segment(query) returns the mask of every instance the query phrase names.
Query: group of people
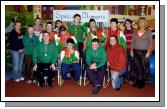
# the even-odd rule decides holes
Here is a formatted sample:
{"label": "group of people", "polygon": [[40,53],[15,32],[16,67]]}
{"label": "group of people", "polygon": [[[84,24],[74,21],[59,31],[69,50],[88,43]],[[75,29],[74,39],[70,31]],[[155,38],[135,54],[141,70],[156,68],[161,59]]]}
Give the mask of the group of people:
{"label": "group of people", "polygon": [[[136,25],[132,23],[131,19],[127,19],[124,23],[125,29],[119,28],[119,21],[115,18],[110,19],[110,25],[108,29],[104,30],[96,25],[95,19],[90,19],[89,23],[81,24],[81,17],[79,14],[75,14],[73,18],[73,24],[68,27],[67,25],[60,20],[56,20],[54,28],[52,22],[47,22],[46,25],[41,26],[41,19],[37,18],[34,26],[29,25],[27,29],[27,33],[23,35],[23,33],[21,30],[21,21],[16,21],[13,29],[10,33],[8,38],[10,46],[10,51],[12,58],[13,73],[13,77],[14,81],[18,82],[25,79],[27,80],[27,83],[35,83],[37,79],[39,83],[39,87],[41,88],[45,86],[44,76],[47,76],[47,83],[49,87],[53,87],[52,83],[56,68],[58,65],[61,77],[61,81],[64,81],[68,79],[67,74],[71,69],[74,74],[74,78],[77,84],[79,80],[83,69],[86,70],[87,75],[88,79],[93,86],[92,93],[97,94],[102,87],[103,81],[107,68],[109,68],[112,87],[116,90],[120,90],[121,86],[123,83],[124,79],[128,80],[134,87],[143,88],[147,79],[149,78],[149,57],[151,52],[152,42],[152,35],[151,30],[147,29],[147,22],[145,18],[141,17]],[[80,64],[80,59],[83,59],[84,68],[82,69]],[[23,64],[24,66],[24,72],[23,69]]]}

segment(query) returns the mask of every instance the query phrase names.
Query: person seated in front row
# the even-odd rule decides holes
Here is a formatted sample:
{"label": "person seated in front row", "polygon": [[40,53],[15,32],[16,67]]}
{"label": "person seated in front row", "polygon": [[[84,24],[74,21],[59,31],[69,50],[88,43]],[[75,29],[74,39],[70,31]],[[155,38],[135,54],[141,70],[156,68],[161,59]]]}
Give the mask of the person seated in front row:
{"label": "person seated in front row", "polygon": [[43,41],[38,44],[34,51],[33,57],[33,61],[34,65],[33,70],[38,82],[39,82],[39,87],[44,87],[45,83],[44,78],[46,76],[48,77],[47,82],[49,87],[52,87],[52,80],[54,75],[53,71],[57,70],[56,69],[55,65],[58,57],[58,55],[55,43],[54,42],[50,42],[49,44],[50,35],[49,33],[45,31],[43,35]]}
{"label": "person seated in front row", "polygon": [[60,54],[61,64],[61,71],[60,73],[62,77],[62,82],[63,84],[64,80],[67,80],[67,73],[70,69],[71,67],[73,72],[74,70],[75,74],[75,79],[77,82],[78,84],[79,82],[79,81],[81,73],[81,68],[79,62],[79,51],[78,53],[77,49],[74,48],[74,43],[75,43],[73,39],[72,38],[68,38],[66,42],[66,47],[63,48]]}
{"label": "person seated in front row", "polygon": [[100,46],[99,41],[97,38],[94,38],[91,42],[91,47],[88,48],[86,52],[86,63],[87,65],[86,72],[88,76],[89,81],[93,84],[93,88],[92,92],[93,94],[97,94],[100,90],[102,88],[103,80],[106,68],[106,63],[107,59],[106,52],[104,48],[105,47]]}
{"label": "person seated in front row", "polygon": [[122,45],[118,43],[116,37],[114,36],[110,36],[110,46],[107,50],[107,63],[108,65],[111,70],[110,69],[111,74],[112,86],[115,90],[120,90],[121,85],[123,82],[123,78],[124,80],[123,76],[126,71],[126,51]]}

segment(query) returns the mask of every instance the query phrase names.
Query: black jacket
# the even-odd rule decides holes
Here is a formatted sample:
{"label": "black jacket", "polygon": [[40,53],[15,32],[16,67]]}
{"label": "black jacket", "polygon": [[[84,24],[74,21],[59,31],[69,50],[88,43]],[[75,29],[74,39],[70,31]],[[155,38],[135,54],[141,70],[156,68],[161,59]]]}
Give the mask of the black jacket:
{"label": "black jacket", "polygon": [[23,33],[21,32],[20,34],[18,33],[13,29],[10,33],[8,38],[9,44],[10,51],[11,50],[17,51],[24,48],[23,43]]}

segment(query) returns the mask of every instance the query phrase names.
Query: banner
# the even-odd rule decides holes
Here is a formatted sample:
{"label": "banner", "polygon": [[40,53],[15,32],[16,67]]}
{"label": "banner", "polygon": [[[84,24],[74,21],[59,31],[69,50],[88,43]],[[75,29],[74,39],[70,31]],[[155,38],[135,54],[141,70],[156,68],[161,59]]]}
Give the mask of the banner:
{"label": "banner", "polygon": [[109,11],[107,10],[53,10],[53,21],[60,20],[67,22],[73,22],[73,16],[76,14],[80,14],[81,16],[81,22],[89,22],[89,21],[91,18],[96,20],[96,22],[109,22]]}

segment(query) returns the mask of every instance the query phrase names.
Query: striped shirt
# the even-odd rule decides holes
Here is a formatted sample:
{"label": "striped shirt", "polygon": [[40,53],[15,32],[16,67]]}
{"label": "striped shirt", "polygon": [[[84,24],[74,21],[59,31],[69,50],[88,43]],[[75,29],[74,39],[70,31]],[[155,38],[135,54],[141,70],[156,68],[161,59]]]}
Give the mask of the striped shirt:
{"label": "striped shirt", "polygon": [[128,51],[130,51],[131,47],[131,43],[133,34],[133,30],[132,29],[130,30],[126,30],[125,29],[124,34],[126,38],[126,42]]}

